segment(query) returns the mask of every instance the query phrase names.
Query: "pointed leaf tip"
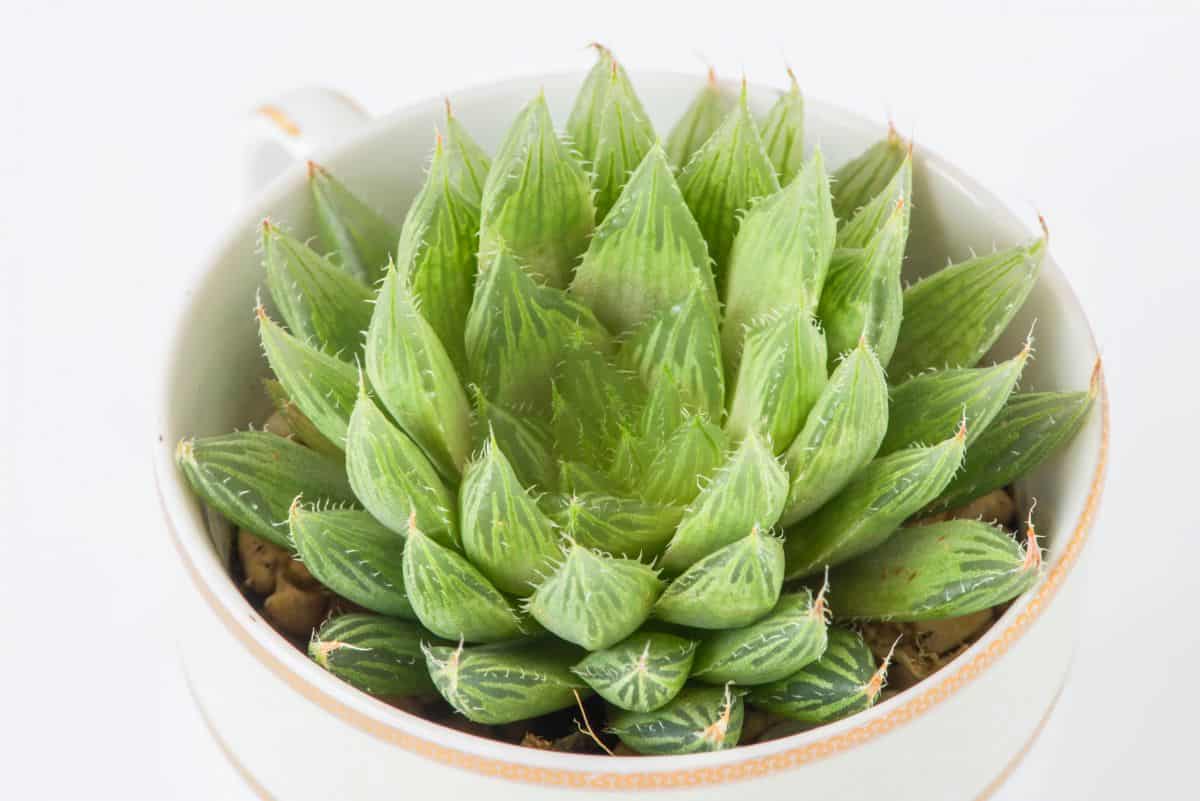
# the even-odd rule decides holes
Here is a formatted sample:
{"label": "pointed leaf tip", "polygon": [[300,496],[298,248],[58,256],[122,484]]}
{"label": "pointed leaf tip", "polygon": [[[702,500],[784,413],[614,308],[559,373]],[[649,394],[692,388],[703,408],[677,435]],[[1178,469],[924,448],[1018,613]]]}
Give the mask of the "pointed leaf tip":
{"label": "pointed leaf tip", "polygon": [[288,517],[289,521],[293,520],[297,517],[301,507],[303,495],[303,493],[298,493],[293,499],[288,511]]}
{"label": "pointed leaf tip", "polygon": [[879,667],[873,674],[862,690],[869,699],[872,703],[876,700],[886,684],[887,675],[897,646],[901,639],[902,635],[894,640],[887,654]]}
{"label": "pointed leaf tip", "polygon": [[595,211],[589,177],[573,149],[556,132],[542,89],[537,96],[522,109],[504,137],[483,187],[481,202],[480,249],[481,261],[492,255],[498,239],[504,239],[512,250],[544,283],[561,288],[567,284],[577,260],[586,248],[594,225]]}
{"label": "pointed leaf tip", "polygon": [[745,212],[754,200],[772,195],[781,188],[775,167],[765,149],[758,127],[748,108],[747,91],[744,86],[740,98],[727,114],[720,106],[718,92],[696,101],[672,133],[673,141],[682,124],[688,138],[697,140],[694,147],[690,145],[677,182],[709,246],[718,288],[724,287],[731,247]]}
{"label": "pointed leaf tip", "polygon": [[1039,570],[1043,563],[1043,557],[1041,549],[1038,543],[1038,537],[1033,520],[1033,516],[1037,505],[1036,497],[1031,504],[1026,521],[1026,540],[1023,559],[1020,567],[1021,571]]}
{"label": "pointed leaf tip", "polygon": [[830,611],[826,598],[829,590],[830,582],[829,578],[830,572],[829,566],[825,566],[823,582],[814,600],[809,612],[810,616],[816,619],[828,622],[830,615]]}

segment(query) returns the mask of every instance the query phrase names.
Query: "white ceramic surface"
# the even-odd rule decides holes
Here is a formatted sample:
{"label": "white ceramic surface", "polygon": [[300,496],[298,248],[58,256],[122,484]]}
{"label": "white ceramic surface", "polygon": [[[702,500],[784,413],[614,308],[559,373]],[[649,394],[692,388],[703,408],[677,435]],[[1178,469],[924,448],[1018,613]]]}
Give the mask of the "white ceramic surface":
{"label": "white ceramic surface", "polygon": [[[656,788],[667,797],[730,799],[751,791],[764,800],[814,796],[829,801],[887,796],[895,801],[984,798],[1033,737],[1062,685],[1073,648],[1075,564],[1091,523],[1103,480],[1107,438],[1106,395],[1077,439],[1020,487],[1025,495],[1038,498],[1039,529],[1049,546],[1046,579],[1011,608],[988,635],[937,676],[856,717],[801,735],[710,755],[613,759],[541,752],[460,734],[383,705],[323,672],[271,630],[240,594],[224,570],[229,532],[217,521],[209,521],[173,465],[173,445],[181,436],[216,434],[261,419],[265,407],[258,379],[266,373],[249,307],[262,278],[255,249],[255,225],[267,213],[305,234],[313,229],[303,165],[288,166],[234,221],[215,249],[180,280],[175,321],[156,391],[155,467],[167,522],[192,582],[179,588],[185,668],[198,701],[217,736],[260,793],[278,798],[381,798],[431,791],[450,798],[529,799],[576,795],[584,787],[592,797],[623,797],[625,790]],[[975,251],[1016,243],[1035,235],[991,194],[948,164],[918,147],[909,278]],[[313,155],[379,209],[398,221],[420,182],[442,101],[435,99],[392,113]],[[1087,388],[1097,351],[1078,303],[1051,257],[1030,300],[996,349],[997,356],[1013,353],[1036,318],[1039,358],[1025,371],[1024,389]],[[582,75],[574,74],[523,79],[454,94],[455,113],[486,148],[493,149],[518,107],[543,87],[556,119],[563,121]],[[834,168],[882,135],[883,127],[810,100],[807,113],[808,143],[819,143]],[[634,74],[638,89],[660,132],[667,130],[700,85],[701,78],[664,74]],[[772,91],[752,87],[751,102],[761,112],[771,103]],[[294,122],[320,108],[279,108]]]}

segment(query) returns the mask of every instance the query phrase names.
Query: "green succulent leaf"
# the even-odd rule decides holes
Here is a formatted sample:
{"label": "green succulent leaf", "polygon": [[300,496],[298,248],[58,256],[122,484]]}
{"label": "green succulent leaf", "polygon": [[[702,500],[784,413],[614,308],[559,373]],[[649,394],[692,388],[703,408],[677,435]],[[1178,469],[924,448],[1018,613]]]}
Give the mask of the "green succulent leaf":
{"label": "green succulent leaf", "polygon": [[463,195],[455,186],[447,152],[439,136],[425,182],[410,206],[401,230],[396,262],[398,271],[407,277],[420,312],[430,325],[458,371],[465,375],[466,360],[463,336],[467,313],[471,303],[477,263],[479,217],[478,201]]}
{"label": "green succulent leaf", "polygon": [[509,723],[535,717],[575,705],[577,695],[587,697],[592,691],[569,670],[582,656],[582,651],[566,643],[550,640],[526,641],[469,647],[426,646],[424,650],[428,672],[439,693],[460,713],[474,722],[490,725]]}
{"label": "green succulent leaf", "polygon": [[650,387],[639,425],[636,438],[630,435],[629,440],[638,443],[644,452],[641,456],[650,461],[671,437],[694,412],[684,398],[684,390],[670,363],[666,363],[656,373],[652,373],[648,382]]}
{"label": "green succulent leaf", "polygon": [[643,387],[635,374],[618,368],[611,357],[585,344],[567,347],[555,372],[552,401],[551,427],[555,437],[556,453],[560,458],[580,461],[598,468],[608,466],[623,432],[634,424],[640,415],[645,393]]}
{"label": "green succulent leaf", "polygon": [[1012,358],[989,367],[973,368],[953,368],[924,373],[912,377],[892,390],[888,430],[878,455],[884,455],[912,445],[932,441],[964,417],[971,422],[966,443],[969,449],[1004,406],[1032,353],[1032,344],[1028,341],[1022,351]]}
{"label": "green succulent leaf", "polygon": [[888,423],[888,390],[882,369],[872,350],[863,341],[836,367],[808,416],[804,426],[786,452],[785,461],[791,483],[781,522],[790,525],[810,515],[842,489],[858,471],[874,457],[885,435]]}
{"label": "green succulent leaf", "polygon": [[680,506],[654,504],[638,499],[585,491],[569,496],[563,495],[547,496],[543,502],[547,512],[553,520],[581,545],[624,557],[649,559],[658,555],[666,545],[679,523],[682,513]]}
{"label": "green succulent leaf", "polygon": [[412,620],[415,616],[404,587],[403,565],[404,537],[380,524],[365,510],[344,508],[303,508],[298,497],[289,514],[290,534],[304,565],[321,584],[343,597],[371,611]]}
{"label": "green succulent leaf", "polygon": [[770,683],[787,677],[820,657],[825,651],[827,640],[826,614],[823,599],[814,600],[810,591],[783,595],[770,614],[749,626],[717,632],[706,638],[698,648],[692,672],[693,677],[706,683],[719,684],[730,682],[740,685],[754,685]]}
{"label": "green succulent leaf", "polygon": [[315,208],[318,228],[322,241],[335,252],[333,261],[358,280],[372,286],[381,279],[394,251],[399,235],[397,228],[355,195],[321,166],[309,161],[309,185]]}
{"label": "green succulent leaf", "polygon": [[595,467],[578,461],[567,460],[559,463],[559,473],[558,484],[565,496],[577,495],[585,493],[592,493],[612,495],[621,495],[625,487],[616,477]]}
{"label": "green succulent leaf", "polygon": [[[705,290],[695,290],[681,302],[663,310],[631,331],[621,346],[620,358],[622,363],[640,375],[644,383],[652,388],[663,380],[662,373],[664,367],[669,367],[674,386],[680,393],[679,404],[694,412],[700,412],[712,419],[719,419],[723,409],[725,394],[724,370],[722,366],[718,322]],[[663,389],[670,394],[672,387]]]}
{"label": "green succulent leaf", "polygon": [[433,694],[435,688],[427,670],[421,643],[441,643],[417,624],[373,614],[347,614],[325,621],[308,647],[309,656],[318,664],[339,678],[372,695],[388,698]]}
{"label": "green succulent leaf", "polygon": [[902,529],[881,546],[837,568],[830,577],[838,588],[838,612],[840,617],[910,621],[933,620],[970,614],[1005,603],[1033,586],[1040,574],[1041,558],[1030,525],[1030,542],[1024,549],[1005,529],[975,520],[954,520]]}
{"label": "green succulent leaf", "polygon": [[729,414],[724,428],[735,440],[752,431],[761,431],[766,435],[777,453],[786,451],[798,434],[827,384],[827,359],[825,337],[811,316],[797,305],[770,314],[747,328],[740,365],[731,396]]}
{"label": "green succulent leaf", "polygon": [[666,151],[671,163],[676,167],[682,167],[710,139],[737,104],[737,96],[718,81],[714,72],[710,68],[707,82],[688,107],[672,129],[667,140]]}
{"label": "green succulent leaf", "polygon": [[1013,395],[971,447],[963,467],[926,511],[932,513],[958,508],[994,490],[1001,488],[1026,475],[1076,435],[1086,420],[1093,404],[1098,383],[1098,371],[1089,392],[1052,392],[1022,393]]}
{"label": "green succulent leaf", "polygon": [[408,533],[411,517],[415,515],[416,525],[429,536],[444,545],[455,548],[460,547],[455,499],[426,455],[408,435],[394,425],[362,388],[350,419],[347,437],[346,464],[350,482],[359,501],[374,518],[399,536]]}
{"label": "green succulent leaf", "polygon": [[568,117],[565,128],[568,139],[584,161],[589,163],[593,160],[602,120],[607,95],[612,85],[614,71],[619,70],[623,71],[608,48],[598,43],[591,43],[596,55],[596,60],[584,79]]}
{"label": "green succulent leaf", "polygon": [[561,554],[558,532],[523,486],[499,444],[494,439],[486,442],[481,455],[466,467],[460,492],[463,548],[468,558],[502,591],[518,596],[530,595],[538,579]]}
{"label": "green succulent leaf", "polygon": [[693,292],[700,291],[710,313],[716,314],[716,291],[711,272],[706,242],[686,203],[660,145],[652,146],[629,178],[615,204],[592,237],[571,287],[572,293],[589,306],[600,321],[615,333],[622,333],[680,303]]}
{"label": "green succulent leaf", "polygon": [[754,204],[745,215],[731,251],[725,297],[726,305],[722,331],[722,345],[725,362],[732,375],[737,367],[746,326],[772,312],[798,305],[804,311],[816,314],[834,249],[837,223],[832,211],[829,181],[818,149],[804,168],[783,190]]}
{"label": "green succulent leaf", "polygon": [[413,525],[408,533],[403,562],[404,583],[413,609],[421,623],[436,635],[449,639],[473,642],[493,642],[514,639],[522,635],[519,618],[511,604],[470,561],[455,551],[440,544]]}
{"label": "green succulent leaf", "polygon": [[748,434],[718,469],[687,509],[661,560],[662,567],[668,574],[679,574],[704,557],[742,538],[756,524],[770,526],[780,517],[788,490],[788,477],[761,436],[753,432]]}
{"label": "green succulent leaf", "polygon": [[714,261],[718,288],[724,287],[730,252],[742,214],[755,200],[775,194],[781,188],[774,168],[764,149],[757,126],[748,109],[746,91],[743,85],[740,101],[712,136],[688,161],[680,174],[679,185],[686,201],[709,246],[709,252]]}
{"label": "green succulent leaf", "polygon": [[433,328],[421,314],[410,281],[393,267],[389,267],[378,296],[367,337],[366,356],[366,374],[379,401],[401,427],[426,453],[442,475],[455,482],[470,453],[471,406],[452,362]]}
{"label": "green succulent leaf", "polygon": [[830,359],[848,351],[863,337],[874,348],[881,363],[886,367],[895,348],[903,311],[903,290],[901,280],[902,261],[909,225],[908,203],[900,201],[869,243],[863,249],[838,249],[833,253],[828,276],[819,306],[819,315],[824,326]]}
{"label": "green succulent leaf", "polygon": [[446,103],[444,148],[445,156],[445,171],[450,184],[477,209],[482,201],[483,190],[491,165],[490,160],[485,151],[480,147],[453,113],[449,100]]}
{"label": "green succulent leaf", "polygon": [[293,499],[300,494],[313,501],[353,502],[354,498],[342,463],[285,438],[263,432],[236,432],[224,435],[181,440],[176,448],[175,461],[198,496],[232,522],[277,545],[293,550],[286,521]]}
{"label": "green succulent leaf", "polygon": [[473,439],[478,450],[490,439],[494,439],[507,458],[522,486],[549,491],[557,486],[557,464],[553,451],[552,432],[546,422],[531,415],[516,413],[488,400],[477,387],[473,387],[475,403],[474,434]]}
{"label": "green succulent leaf", "polygon": [[744,719],[743,692],[729,687],[688,687],[663,707],[647,712],[638,712],[615,709],[610,716],[609,731],[617,735],[623,744],[638,753],[662,755],[710,752],[734,747],[740,738]]}
{"label": "green succulent leaf", "polygon": [[725,629],[746,626],[761,618],[773,608],[779,599],[784,573],[784,546],[779,539],[764,532],[756,524],[746,536],[716,551],[690,566],[685,572],[669,584],[654,607],[656,618],[672,623],[704,629]]}
{"label": "green succulent leaf", "polygon": [[786,186],[796,175],[804,161],[804,100],[794,73],[789,69],[789,89],[781,94],[769,112],[761,127],[761,135],[766,153],[775,167],[781,183]]}
{"label": "green succulent leaf", "polygon": [[967,260],[945,268],[907,288],[903,295],[903,320],[888,372],[895,380],[930,368],[975,366],[987,352],[1023,305],[1037,280],[1046,250],[1046,238],[1031,243]]}
{"label": "green succulent leaf", "polygon": [[954,436],[932,446],[908,448],[874,460],[826,505],[786,532],[787,573],[789,579],[810,575],[827,567],[835,566],[882,544],[905,520],[939,495],[962,464],[967,429],[964,424]]}
{"label": "green succulent leaf", "polygon": [[271,367],[283,388],[298,407],[327,440],[344,449],[348,422],[357,396],[356,372],[353,366],[289,334],[267,316],[261,304],[256,310],[262,346]]}
{"label": "green succulent leaf", "polygon": [[551,408],[553,378],[567,348],[589,344],[599,351],[608,347],[608,335],[589,309],[560,290],[539,285],[508,250],[501,247],[478,277],[465,333],[468,360],[472,376],[487,398],[509,408],[523,408],[534,414],[547,414]]}
{"label": "green succulent leaf", "polygon": [[872,707],[882,687],[883,672],[877,671],[872,653],[859,634],[847,628],[833,627],[828,630],[828,644],[822,656],[786,678],[753,689],[748,699],[751,704],[775,714],[813,726],[834,721]]}
{"label": "green succulent leaf", "polygon": [[833,177],[834,210],[838,220],[849,221],[864,207],[886,190],[911,154],[911,146],[899,136],[894,127],[890,126],[887,137],[869,147],[866,151],[837,170]]}
{"label": "green succulent leaf", "polygon": [[664,585],[654,569],[635,559],[615,557],[569,541],[558,565],[538,586],[529,600],[527,610],[532,617],[556,636],[592,651],[610,647],[634,633],[647,618]]}
{"label": "green succulent leaf", "polygon": [[713,473],[724,459],[728,441],[725,431],[708,421],[704,415],[693,415],[687,419],[669,437],[650,464],[640,492],[646,499],[654,503],[682,505],[690,504],[700,491],[700,481]]}
{"label": "green succulent leaf", "polygon": [[609,703],[623,710],[646,712],[661,708],[681,691],[689,675],[696,648],[695,642],[667,633],[639,632],[614,645],[590,654],[571,670]]}
{"label": "green succulent leaf", "polygon": [[263,222],[262,235],[263,259],[270,293],[285,323],[293,334],[302,340],[312,340],[327,351],[344,354],[349,358],[361,352],[364,332],[370,320],[373,290],[298,240],[284,233],[268,220]]}
{"label": "green succulent leaf", "polygon": [[292,401],[280,382],[275,379],[264,379],[264,385],[275,409],[282,416],[298,442],[334,459],[341,461],[344,457],[343,451],[324,436]]}
{"label": "green succulent leaf", "polygon": [[595,201],[598,219],[604,220],[617,201],[631,173],[637,168],[656,141],[655,132],[623,68],[614,59],[610,71],[610,84],[605,96],[594,148],[591,153],[585,153],[585,158],[591,162],[591,180],[596,190]]}
{"label": "green succulent leaf", "polygon": [[544,96],[540,94],[520,112],[502,143],[486,180],[481,203],[480,267],[488,265],[502,247],[509,249],[541,280],[550,286],[562,288],[568,284],[573,267],[586,248],[594,223],[595,213],[590,182],[583,167],[565,143],[557,136]]}
{"label": "green succulent leaf", "polygon": [[[629,494],[635,494],[643,479],[652,452],[633,430],[627,430],[622,432],[616,446],[607,477],[612,484]],[[569,485],[564,485],[567,490],[576,491]],[[593,485],[590,489],[597,489],[597,485]],[[645,409],[643,409],[643,420],[645,417]]]}
{"label": "green succulent leaf", "polygon": [[[840,249],[852,249],[867,248],[899,208],[903,208],[905,233],[907,232],[909,211],[911,207],[912,187],[912,159],[910,153],[903,161],[882,190],[861,207],[856,214],[839,228],[836,245]],[[833,180],[835,213],[838,207],[837,184],[837,172]]]}

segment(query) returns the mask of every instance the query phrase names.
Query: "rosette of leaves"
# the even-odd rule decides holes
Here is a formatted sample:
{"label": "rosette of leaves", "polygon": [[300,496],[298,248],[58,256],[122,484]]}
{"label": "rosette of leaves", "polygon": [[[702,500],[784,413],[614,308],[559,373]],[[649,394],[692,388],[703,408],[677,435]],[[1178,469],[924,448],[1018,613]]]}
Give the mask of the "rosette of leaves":
{"label": "rosette of leaves", "polygon": [[905,529],[909,518],[953,509],[1020,479],[1080,430],[1096,392],[1021,392],[1017,386],[1033,348],[988,356],[1037,281],[1046,237],[952,264],[905,289],[899,281],[913,212],[913,154],[895,132],[830,173],[819,150],[805,151],[803,100],[795,82],[766,110],[712,78],[662,142],[628,75],[609,51],[597,47],[597,59],[560,134],[545,96],[530,100],[490,159],[447,108],[424,183],[402,220],[385,219],[322,167],[309,169],[320,241],[288,234],[285,220],[261,227],[265,291],[256,311],[272,401],[294,431],[292,440],[253,430],[183,440],[177,463],[200,499],[238,526],[294,552],[324,586],[362,610],[322,625],[309,649],[316,662],[366,692],[386,697],[437,692],[460,714],[485,726],[523,721],[599,697],[608,710],[599,729],[636,752],[671,755],[736,746],[747,703],[812,726],[864,709],[880,695],[884,669],[851,629],[827,625],[831,610],[844,619],[918,621],[961,615],[1005,603],[1037,582],[1041,551],[999,528],[971,520]]}

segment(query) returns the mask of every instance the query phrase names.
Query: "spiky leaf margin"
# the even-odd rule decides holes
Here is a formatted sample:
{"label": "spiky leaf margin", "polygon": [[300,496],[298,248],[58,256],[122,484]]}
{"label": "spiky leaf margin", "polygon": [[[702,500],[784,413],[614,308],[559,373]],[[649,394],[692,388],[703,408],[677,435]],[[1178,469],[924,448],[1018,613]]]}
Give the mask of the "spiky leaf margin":
{"label": "spiky leaf margin", "polygon": [[1046,238],[1031,243],[973,258],[947,267],[908,287],[903,293],[903,318],[889,371],[894,381],[930,368],[974,366],[985,355],[1021,308],[1037,281],[1046,251]]}
{"label": "spiky leaf margin", "polygon": [[966,429],[965,423],[954,436],[932,446],[908,448],[874,460],[825,506],[786,532],[787,575],[789,579],[805,576],[841,563],[882,544],[904,520],[937,497],[960,467],[965,449]]}
{"label": "spiky leaf margin", "polygon": [[309,186],[316,212],[317,222],[322,241],[334,251],[335,261],[354,277],[368,285],[373,285],[381,279],[400,235],[397,228],[358,197],[320,165],[309,162]]}
{"label": "spiky leaf margin", "polygon": [[469,455],[471,407],[453,363],[432,327],[421,314],[409,280],[390,265],[377,299],[367,337],[365,368],[375,395],[393,418],[426,453],[442,475],[455,482]]}
{"label": "spiky leaf margin", "polygon": [[880,693],[884,674],[877,670],[872,653],[859,634],[846,628],[834,627],[829,630],[826,650],[819,659],[786,678],[754,689],[749,696],[750,703],[775,714],[813,726],[835,721],[871,707]]}
{"label": "spiky leaf margin", "polygon": [[706,683],[721,684],[732,682],[742,686],[770,683],[790,675],[821,656],[827,645],[827,627],[823,597],[815,601],[809,590],[785,594],[767,616],[749,626],[717,632],[700,643],[693,666],[693,677]]}
{"label": "spiky leaf margin", "polygon": [[724,547],[695,563],[667,586],[654,608],[654,614],[659,620],[702,629],[725,629],[749,625],[768,613],[778,601],[783,581],[784,550],[782,541],[755,526],[746,536]]}
{"label": "spiky leaf margin", "polygon": [[664,570],[671,574],[679,574],[700,559],[741,538],[756,524],[773,525],[781,514],[788,490],[788,477],[761,436],[751,432],[732,452],[687,509],[661,560]]}
{"label": "spiky leaf margin", "polygon": [[774,167],[764,150],[757,126],[748,109],[747,90],[744,84],[739,102],[708,141],[691,157],[680,173],[679,184],[684,197],[708,243],[710,255],[713,259],[718,290],[724,287],[730,252],[739,227],[742,213],[757,199],[776,193],[780,188]]}
{"label": "spiky leaf margin", "polygon": [[656,571],[636,559],[613,557],[575,543],[568,543],[560,562],[538,586],[530,598],[526,609],[531,616],[556,636],[592,651],[609,647],[631,635],[647,618],[663,587]]}
{"label": "spiky leaf margin", "polygon": [[617,735],[626,746],[641,754],[681,754],[720,751],[735,746],[740,738],[744,717],[743,692],[729,687],[721,688],[687,687],[665,706],[650,712],[634,712],[615,710],[610,716],[609,731]]}
{"label": "spiky leaf margin", "polygon": [[696,647],[695,642],[667,633],[641,631],[608,648],[589,654],[571,670],[608,702],[621,709],[638,712],[648,712],[662,707],[679,693],[688,678]]}
{"label": "spiky leaf margin", "polygon": [[838,612],[841,617],[907,621],[935,620],[966,615],[1003,604],[1030,588],[1040,576],[1042,561],[1031,522],[1028,529],[1028,542],[1024,548],[1004,529],[976,520],[952,520],[936,524],[902,529],[881,546],[837,568],[830,576],[838,588]]}
{"label": "spiky leaf margin", "polygon": [[556,134],[544,96],[540,94],[518,114],[497,153],[485,184],[481,203],[480,266],[490,262],[501,246],[511,249],[532,272],[548,285],[561,288],[567,285],[576,262],[585,249],[594,225],[595,212],[589,179],[578,159]]}
{"label": "spiky leaf margin", "polygon": [[364,507],[381,523],[400,535],[407,534],[412,516],[421,530],[445,545],[457,548],[460,544],[455,498],[427,456],[407,434],[395,426],[361,387],[348,428],[346,458],[347,472],[356,495]]}
{"label": "spiky leaf margin", "polygon": [[294,499],[300,494],[312,501],[352,503],[356,500],[341,462],[274,434],[253,431],[181,440],[176,449],[176,462],[197,495],[232,522],[279,546],[294,550],[287,529],[288,512]]}
{"label": "spiky leaf margin", "polygon": [[378,613],[411,620],[416,617],[404,588],[403,564],[404,538],[380,524],[368,512],[358,509],[338,509],[304,508],[297,498],[289,514],[290,535],[306,568],[324,586],[356,604]]}
{"label": "spiky leaf margin", "polygon": [[479,570],[460,554],[442,545],[423,533],[414,524],[408,533],[403,564],[404,583],[413,609],[421,623],[433,633],[451,640],[464,640],[472,642],[494,642],[515,639],[523,634],[518,616],[511,604]]}
{"label": "spiky leaf margin", "polygon": [[391,698],[432,694],[436,691],[427,669],[421,643],[442,643],[417,624],[378,615],[357,613],[338,616],[324,622],[308,645],[308,654],[316,663],[344,681],[367,693],[380,697]]}
{"label": "spiky leaf margin", "polygon": [[836,368],[807,418],[805,425],[786,453],[785,460],[791,483],[781,522],[789,526],[813,513],[845,486],[854,475],[874,457],[886,432],[888,416],[888,390],[883,370],[871,349],[862,341]]}
{"label": "spiky leaf margin", "polygon": [[522,642],[470,647],[429,646],[424,648],[428,671],[439,693],[460,713],[474,722],[490,725],[504,724],[535,717],[574,705],[578,696],[590,695],[591,690],[569,670],[582,654],[579,649],[566,643],[548,640]]}
{"label": "spiky leaf margin", "polygon": [[497,442],[493,439],[486,442],[481,455],[466,467],[459,496],[463,546],[467,556],[499,589],[512,595],[523,596],[531,593],[539,578],[561,554],[558,535],[551,521],[545,516],[520,482],[511,464]]}

